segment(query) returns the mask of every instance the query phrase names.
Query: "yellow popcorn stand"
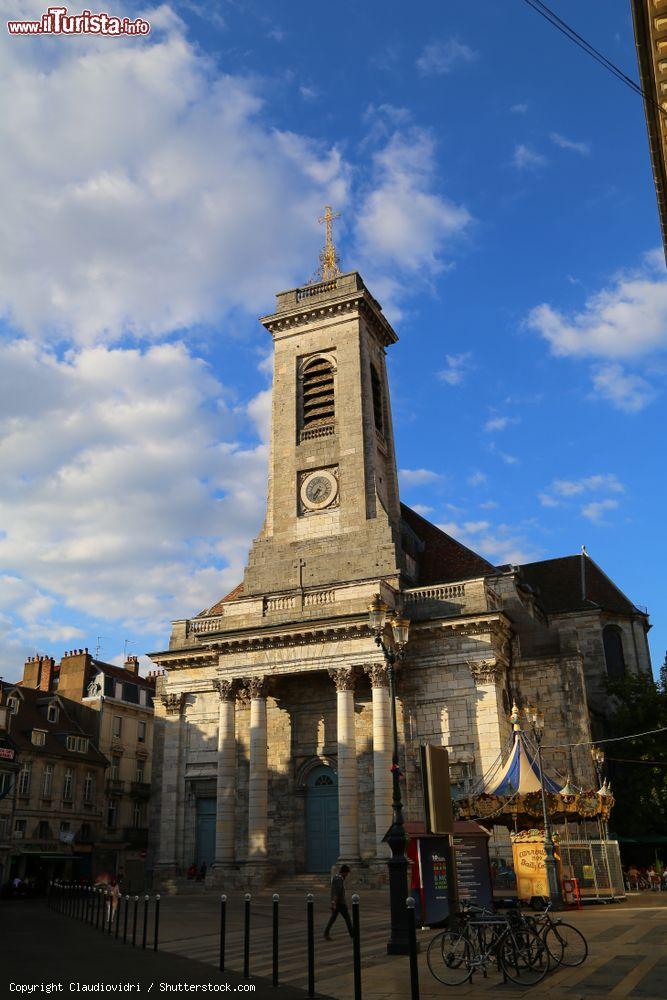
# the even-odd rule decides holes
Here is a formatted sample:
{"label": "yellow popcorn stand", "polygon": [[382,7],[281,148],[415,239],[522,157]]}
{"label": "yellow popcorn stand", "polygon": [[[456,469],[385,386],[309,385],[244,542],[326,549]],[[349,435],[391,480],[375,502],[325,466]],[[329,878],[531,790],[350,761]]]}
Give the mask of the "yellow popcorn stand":
{"label": "yellow popcorn stand", "polygon": [[[522,900],[529,900],[535,896],[549,897],[549,889],[545,862],[544,839],[544,832],[533,829],[511,835],[514,867],[516,878],[518,898]],[[562,880],[561,860],[557,842],[554,842],[554,855],[558,865],[559,885]]]}

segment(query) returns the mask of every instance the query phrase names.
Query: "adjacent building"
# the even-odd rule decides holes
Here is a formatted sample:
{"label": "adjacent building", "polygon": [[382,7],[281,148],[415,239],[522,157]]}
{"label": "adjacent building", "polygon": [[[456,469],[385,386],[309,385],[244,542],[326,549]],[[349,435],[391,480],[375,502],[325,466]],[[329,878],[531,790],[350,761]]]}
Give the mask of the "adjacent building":
{"label": "adjacent building", "polygon": [[[576,744],[590,739],[608,711],[604,677],[649,670],[648,619],[585,553],[523,566],[495,566],[400,502],[385,354],[398,337],[359,274],[352,272],[278,294],[275,312],[261,321],[273,340],[275,352],[267,511],[239,587],[194,617],[174,621],[168,649],[150,655],[162,671],[156,697],[153,820],[157,879],[164,888],[176,889],[191,863],[206,864],[214,882],[258,885],[278,876],[327,871],[338,860],[354,866],[356,879],[370,884],[384,878],[387,846],[382,841],[391,819],[390,703],[385,665],[369,627],[367,609],[375,594],[411,619],[410,639],[397,681],[400,757],[408,821],[423,819],[419,747],[427,741],[448,746],[454,783],[461,789],[488,769],[510,740],[510,705],[536,703],[545,712],[549,744]],[[546,753],[548,764],[591,788],[595,779],[588,747],[576,746]]]}
{"label": "adjacent building", "polygon": [[94,721],[95,743],[107,761],[103,784],[103,809],[95,845],[93,866],[95,877],[122,875],[127,889],[142,888],[147,884],[146,865],[148,842],[148,803],[151,787],[151,755],[153,736],[153,699],[156,676],[140,677],[137,656],[128,656],[123,667],[103,662],[82,648],[64,653],[59,664],[48,658],[30,659],[24,666],[23,687],[52,692],[83,707]]}
{"label": "adjacent building", "polygon": [[[12,803],[2,811],[8,846],[3,867],[4,881],[16,876],[34,879],[43,885],[53,877],[78,878],[92,876],[94,845],[102,830],[104,809],[104,776],[108,761],[96,746],[97,716],[95,712],[54,692],[2,683],[0,717],[5,720],[6,729],[2,731],[2,744],[14,754],[0,769],[4,786],[11,782],[10,794],[2,801]],[[43,657],[36,661],[45,672],[53,668],[53,660]]]}
{"label": "adjacent building", "polygon": [[632,8],[641,85],[645,95],[644,104],[650,152],[664,247],[667,255],[667,0],[632,0]]}
{"label": "adjacent building", "polygon": [[11,838],[13,827],[14,804],[16,781],[16,774],[18,769],[17,752],[16,746],[9,736],[9,711],[2,697],[2,685],[0,681],[0,888],[8,881],[11,853]]}

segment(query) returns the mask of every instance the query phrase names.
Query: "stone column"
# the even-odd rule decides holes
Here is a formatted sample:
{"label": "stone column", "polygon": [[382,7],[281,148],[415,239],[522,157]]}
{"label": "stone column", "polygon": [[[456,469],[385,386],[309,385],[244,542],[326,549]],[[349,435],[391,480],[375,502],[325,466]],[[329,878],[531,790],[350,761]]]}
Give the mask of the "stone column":
{"label": "stone column", "polygon": [[385,664],[371,664],[364,668],[370,679],[372,690],[373,728],[374,792],[376,843],[376,854],[379,859],[386,859],[391,854],[388,845],[382,841],[392,822],[392,735],[390,702],[387,670]]}
{"label": "stone column", "polygon": [[216,812],[215,867],[234,864],[235,859],[234,841],[235,829],[236,779],[235,697],[232,680],[217,679],[212,683],[220,696],[217,759]]}
{"label": "stone column", "polygon": [[247,683],[250,694],[250,744],[248,810],[248,862],[263,862],[267,860],[268,814],[268,776],[266,683],[264,677],[252,677]]}
{"label": "stone column", "polygon": [[162,769],[161,794],[160,839],[158,865],[163,878],[172,878],[177,874],[179,847],[177,840],[177,817],[179,803],[185,792],[181,784],[180,766],[183,722],[182,709],[185,699],[184,693],[168,693],[161,697],[166,716],[164,723],[164,743]]}
{"label": "stone column", "polygon": [[358,784],[354,704],[354,670],[350,668],[341,668],[328,671],[335,682],[337,694],[337,741],[338,763],[339,829],[339,860],[349,862],[359,860],[358,803]]}

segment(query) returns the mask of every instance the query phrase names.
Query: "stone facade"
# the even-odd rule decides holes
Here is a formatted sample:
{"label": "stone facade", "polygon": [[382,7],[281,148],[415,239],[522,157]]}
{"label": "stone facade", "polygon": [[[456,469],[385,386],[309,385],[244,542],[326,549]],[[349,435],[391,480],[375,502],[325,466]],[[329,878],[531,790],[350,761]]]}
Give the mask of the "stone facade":
{"label": "stone facade", "polygon": [[[294,873],[327,870],[335,860],[350,862],[359,881],[381,880],[387,851],[383,838],[391,819],[391,734],[389,697],[384,662],[368,626],[368,606],[376,593],[411,620],[410,640],[397,677],[397,718],[404,799],[408,821],[423,820],[419,748],[425,741],[447,746],[456,788],[482,776],[503,751],[510,737],[509,706],[537,701],[545,713],[550,742],[574,743],[591,738],[588,692],[597,690],[605,662],[585,663],[591,616],[607,613],[588,599],[555,601],[548,565],[494,567],[400,503],[384,354],[397,337],[356,272],[279,295],[276,312],[262,321],[273,336],[276,354],[267,514],[240,587],[196,617],[174,622],[168,650],[150,655],[164,673],[156,687],[152,856],[158,884],[173,889],[191,863],[206,864],[211,881],[249,886]],[[584,784],[594,783],[590,753],[553,751],[552,762]],[[627,669],[647,669],[646,618],[607,581],[641,642],[642,654]],[[590,587],[601,571],[589,560]]]}

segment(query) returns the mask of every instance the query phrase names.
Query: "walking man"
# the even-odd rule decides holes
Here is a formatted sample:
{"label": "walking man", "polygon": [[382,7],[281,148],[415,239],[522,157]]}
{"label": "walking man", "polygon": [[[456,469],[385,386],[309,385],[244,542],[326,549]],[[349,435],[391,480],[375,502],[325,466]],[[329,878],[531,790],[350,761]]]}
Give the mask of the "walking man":
{"label": "walking man", "polygon": [[346,901],[345,890],[345,880],[350,872],[349,865],[343,864],[340,869],[338,874],[334,875],[331,882],[331,915],[324,931],[324,938],[331,941],[330,931],[339,914],[343,917],[347,926],[350,936],[353,936],[352,924]]}

